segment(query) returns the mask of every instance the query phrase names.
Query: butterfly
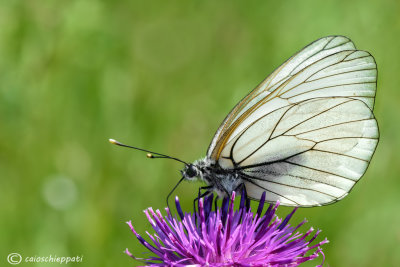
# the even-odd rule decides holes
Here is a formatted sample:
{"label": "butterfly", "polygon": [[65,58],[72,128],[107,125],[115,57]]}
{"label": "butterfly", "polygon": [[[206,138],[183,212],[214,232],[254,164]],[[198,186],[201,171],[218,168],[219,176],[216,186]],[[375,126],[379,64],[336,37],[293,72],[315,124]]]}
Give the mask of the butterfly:
{"label": "butterfly", "polygon": [[[313,42],[287,60],[238,103],[226,117],[214,135],[205,157],[192,163],[187,163],[179,159],[142,149],[137,149],[149,152],[148,157],[171,158],[184,163],[181,180],[203,180],[208,186],[202,188],[206,190],[201,196],[215,192],[220,196],[228,196],[239,189],[245,190],[248,198],[259,200],[266,191],[265,200],[272,203],[279,201],[281,205],[306,207],[326,205],[343,199],[366,172],[379,140],[378,125],[373,113],[377,79],[377,67],[374,58],[366,51],[357,50],[354,44],[349,38],[342,36],[327,36]],[[127,146],[111,139],[111,143]]]}

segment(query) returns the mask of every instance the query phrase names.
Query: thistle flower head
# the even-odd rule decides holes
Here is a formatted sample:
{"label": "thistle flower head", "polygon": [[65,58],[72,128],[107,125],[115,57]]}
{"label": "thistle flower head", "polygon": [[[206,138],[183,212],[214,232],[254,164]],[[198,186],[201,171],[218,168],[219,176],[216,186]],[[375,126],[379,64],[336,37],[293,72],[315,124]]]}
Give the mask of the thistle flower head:
{"label": "thistle flower head", "polygon": [[135,259],[143,261],[150,266],[185,266],[190,265],[207,266],[297,266],[302,263],[317,258],[320,254],[324,257],[321,246],[329,241],[327,239],[313,245],[310,244],[316,239],[320,232],[311,228],[305,233],[301,233],[297,230],[306,223],[306,219],[296,226],[291,226],[289,222],[297,207],[284,219],[279,218],[275,213],[280,203],[270,205],[263,215],[265,193],[261,199],[257,210],[254,214],[243,195],[238,209],[234,209],[235,192],[230,198],[225,198],[220,206],[214,205],[216,209],[212,210],[213,196],[200,199],[197,206],[198,210],[191,213],[183,213],[177,197],[175,202],[179,217],[172,216],[168,208],[166,208],[167,215],[163,216],[159,210],[154,211],[151,207],[144,211],[156,234],[146,233],[151,241],[151,244],[135,231],[131,221],[127,222],[133,232],[141,243],[156,256],[144,259],[136,258],[126,249],[125,253]]}

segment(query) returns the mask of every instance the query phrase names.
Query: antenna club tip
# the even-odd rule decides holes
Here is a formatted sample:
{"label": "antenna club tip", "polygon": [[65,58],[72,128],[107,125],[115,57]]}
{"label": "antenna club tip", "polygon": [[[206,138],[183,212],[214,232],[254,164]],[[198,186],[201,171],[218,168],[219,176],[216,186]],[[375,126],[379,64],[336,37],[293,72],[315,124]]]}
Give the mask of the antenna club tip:
{"label": "antenna club tip", "polygon": [[109,139],[109,142],[112,144],[118,145],[120,143],[114,139]]}
{"label": "antenna club tip", "polygon": [[147,155],[147,158],[153,158],[154,157],[151,153],[147,153],[146,157]]}

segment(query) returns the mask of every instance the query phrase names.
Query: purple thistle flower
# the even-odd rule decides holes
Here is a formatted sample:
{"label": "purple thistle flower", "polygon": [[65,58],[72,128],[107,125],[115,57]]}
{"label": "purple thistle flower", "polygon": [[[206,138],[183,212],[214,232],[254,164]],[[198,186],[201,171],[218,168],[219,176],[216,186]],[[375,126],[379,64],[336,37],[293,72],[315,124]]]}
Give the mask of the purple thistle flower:
{"label": "purple thistle flower", "polygon": [[125,253],[135,259],[140,260],[151,266],[185,266],[190,265],[207,266],[297,266],[303,262],[315,259],[321,254],[324,262],[324,256],[321,246],[329,241],[326,239],[316,244],[311,245],[321,231],[317,231],[312,235],[314,229],[310,228],[305,234],[296,231],[308,221],[304,220],[294,228],[288,222],[297,209],[296,207],[283,221],[275,213],[280,203],[270,205],[266,212],[262,215],[265,199],[265,192],[262,196],[256,213],[252,212],[242,195],[239,209],[234,211],[235,192],[230,199],[224,198],[221,207],[216,207],[212,211],[213,195],[199,200],[198,205],[198,210],[193,213],[183,213],[178,199],[176,196],[176,207],[180,218],[172,216],[168,208],[166,208],[167,216],[163,217],[159,209],[154,212],[151,207],[144,211],[149,221],[156,233],[152,236],[149,232],[145,232],[153,244],[151,244],[135,231],[131,221],[127,223],[140,242],[155,255],[146,259],[136,258],[126,249]]}

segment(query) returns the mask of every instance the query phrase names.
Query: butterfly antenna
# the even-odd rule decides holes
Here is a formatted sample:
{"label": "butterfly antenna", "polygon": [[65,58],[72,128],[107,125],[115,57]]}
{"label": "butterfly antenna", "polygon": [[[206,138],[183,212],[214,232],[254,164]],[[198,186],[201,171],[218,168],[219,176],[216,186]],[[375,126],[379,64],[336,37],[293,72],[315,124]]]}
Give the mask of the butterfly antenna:
{"label": "butterfly antenna", "polygon": [[[185,164],[186,165],[188,165],[188,163],[184,162],[184,161],[177,158],[166,155],[159,153],[154,152],[144,149],[127,145],[124,144],[117,141],[113,139],[109,139],[109,142],[112,144],[120,146],[134,149],[146,152],[148,152],[147,157],[150,158],[163,158],[175,160]],[[157,156],[154,156],[155,155]]]}

